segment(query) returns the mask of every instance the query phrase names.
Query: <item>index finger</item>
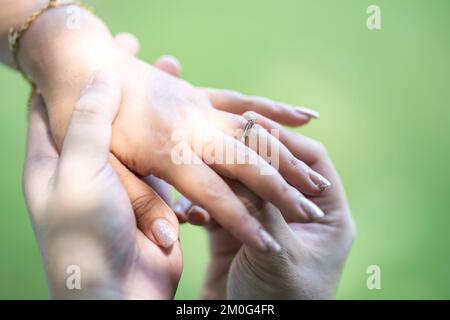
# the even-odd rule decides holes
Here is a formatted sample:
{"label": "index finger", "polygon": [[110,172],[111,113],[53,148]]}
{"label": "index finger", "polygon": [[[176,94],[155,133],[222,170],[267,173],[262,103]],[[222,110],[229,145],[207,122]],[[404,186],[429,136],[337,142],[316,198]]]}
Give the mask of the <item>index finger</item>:
{"label": "index finger", "polygon": [[218,89],[204,88],[209,97],[211,103],[216,109],[240,115],[248,111],[252,111],[256,112],[282,124],[290,126],[298,126],[307,124],[310,120],[319,118],[319,113],[308,108],[302,107],[295,107],[281,102],[277,102],[264,97],[252,96],[247,96],[237,92],[229,90],[222,90]]}

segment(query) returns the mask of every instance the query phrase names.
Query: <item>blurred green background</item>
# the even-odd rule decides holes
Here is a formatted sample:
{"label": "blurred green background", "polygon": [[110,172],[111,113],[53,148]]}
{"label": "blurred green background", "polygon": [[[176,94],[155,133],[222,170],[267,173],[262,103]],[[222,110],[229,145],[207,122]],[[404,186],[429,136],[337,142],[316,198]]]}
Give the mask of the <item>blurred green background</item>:
{"label": "blurred green background", "polygon": [[[137,35],[142,43],[141,57],[151,63],[158,55],[169,53],[175,55],[183,62],[183,77],[195,84],[236,89],[244,93],[263,95],[279,100],[311,107],[321,111],[322,118],[299,131],[323,142],[327,147],[345,185],[358,229],[358,236],[345,269],[338,295],[342,299],[366,298],[371,299],[450,298],[450,191],[450,85],[450,2],[446,0],[341,0],[286,0],[244,1],[230,0],[202,1],[132,0],[89,1],[114,32],[128,31]],[[0,214],[0,299],[34,298],[43,299],[48,297],[43,270],[21,191],[21,176],[26,126],[27,86],[20,76],[0,66],[0,143],[1,147]],[[186,226],[181,229],[186,265],[176,298],[198,298],[208,256],[206,237],[202,229]],[[366,269],[371,264],[380,265],[382,273],[382,290],[368,290],[366,286]],[[368,31],[366,8],[372,4],[380,5],[382,15],[382,31]]]}

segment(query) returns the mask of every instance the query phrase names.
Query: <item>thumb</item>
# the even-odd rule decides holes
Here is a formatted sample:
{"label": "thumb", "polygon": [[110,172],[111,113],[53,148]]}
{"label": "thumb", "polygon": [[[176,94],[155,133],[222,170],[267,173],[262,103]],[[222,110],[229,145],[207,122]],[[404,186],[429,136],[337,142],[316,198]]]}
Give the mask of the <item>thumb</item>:
{"label": "thumb", "polygon": [[74,108],[72,117],[67,134],[64,141],[61,154],[61,166],[66,167],[74,174],[74,170],[78,168],[83,170],[84,174],[88,173],[96,173],[108,163],[110,146],[112,135],[112,123],[118,112],[121,99],[121,93],[119,81],[117,74],[111,71],[105,69],[100,71],[91,79],[82,93]]}
{"label": "thumb", "polygon": [[41,212],[45,205],[46,199],[48,195],[48,188],[49,182],[55,171],[58,163],[58,153],[52,138],[49,127],[48,118],[44,102],[41,96],[33,95],[30,101],[30,106],[25,161],[23,173],[23,190],[25,194],[26,202],[34,220],[38,219],[35,213]]}

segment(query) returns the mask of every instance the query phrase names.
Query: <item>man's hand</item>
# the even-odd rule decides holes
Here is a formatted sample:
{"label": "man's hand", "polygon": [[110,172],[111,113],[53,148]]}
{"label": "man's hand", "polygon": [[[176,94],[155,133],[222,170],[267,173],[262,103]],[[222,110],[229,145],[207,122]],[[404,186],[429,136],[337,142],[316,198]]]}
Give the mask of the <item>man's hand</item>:
{"label": "man's hand", "polygon": [[331,181],[331,186],[321,194],[308,198],[325,212],[325,216],[312,223],[302,223],[286,222],[279,209],[261,199],[247,188],[234,180],[226,180],[231,188],[254,216],[270,231],[283,249],[278,253],[262,254],[241,243],[228,232],[212,220],[208,212],[184,199],[178,202],[175,211],[191,223],[207,226],[210,241],[211,259],[203,292],[203,298],[212,299],[297,299],[334,299],[343,266],[355,235],[355,229],[342,184],[323,146],[319,143],[306,137],[289,132],[276,123],[260,115],[258,122],[265,129],[277,129],[280,133],[280,139],[293,154]]}
{"label": "man's hand", "polygon": [[[182,259],[179,243],[166,250],[162,249],[149,240],[136,226],[135,216],[129,198],[117,175],[109,163],[109,152],[112,135],[112,124],[118,112],[121,98],[120,84],[115,73],[101,71],[84,90],[75,106],[60,156],[53,142],[43,101],[37,97],[33,99],[30,112],[27,151],[24,173],[24,188],[27,205],[43,255],[51,293],[54,298],[127,298],[166,299],[173,298],[181,274]],[[71,266],[77,266],[81,272],[81,290],[71,290],[66,286],[67,272]],[[165,221],[160,221],[156,228],[166,229]]]}

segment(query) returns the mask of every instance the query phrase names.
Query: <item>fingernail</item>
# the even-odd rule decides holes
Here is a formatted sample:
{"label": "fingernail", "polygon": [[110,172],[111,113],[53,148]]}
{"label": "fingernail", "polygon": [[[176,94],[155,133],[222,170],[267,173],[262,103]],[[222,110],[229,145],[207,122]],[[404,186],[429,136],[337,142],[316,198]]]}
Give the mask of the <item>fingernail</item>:
{"label": "fingernail", "polygon": [[170,223],[170,222],[163,218],[158,218],[154,220],[151,226],[151,230],[154,236],[161,246],[165,248],[169,248],[177,241],[178,237],[176,232],[174,228]]}
{"label": "fingernail", "polygon": [[325,214],[324,213],[320,208],[306,198],[302,198],[300,202],[302,208],[307,214],[310,218],[310,219],[315,220],[324,217]]}
{"label": "fingernail", "polygon": [[320,190],[320,191],[324,191],[325,190],[331,186],[331,184],[328,180],[318,173],[311,169],[310,168],[309,173],[310,178],[313,182]]}
{"label": "fingernail", "polygon": [[205,225],[210,222],[209,221],[209,215],[207,211],[201,207],[197,206],[198,205],[193,205],[188,211],[187,213],[189,222],[192,224],[197,225]]}
{"label": "fingernail", "polygon": [[281,247],[277,241],[266,231],[264,229],[260,229],[259,233],[262,241],[268,250],[272,252],[277,253],[281,251]]}
{"label": "fingernail", "polygon": [[92,87],[94,80],[96,76],[95,74],[91,76],[88,80],[83,90],[83,94],[85,92]]}
{"label": "fingernail", "polygon": [[170,60],[172,64],[173,63],[178,69],[181,69],[181,64],[178,59],[171,55],[166,55],[168,54],[164,55],[161,57],[167,60]]}
{"label": "fingernail", "polygon": [[302,107],[299,107],[295,109],[297,113],[302,114],[300,115],[305,115],[311,118],[318,119],[320,117],[320,113],[311,109],[306,108]]}
{"label": "fingernail", "polygon": [[119,86],[119,78],[117,73],[113,71],[106,69],[102,69],[92,76],[89,79],[84,89],[83,88],[83,93],[84,93],[93,87],[97,85],[102,84],[116,91]]}
{"label": "fingernail", "polygon": [[108,69],[104,68],[97,72],[97,73],[94,78],[92,85],[103,84],[111,88],[115,89],[118,87],[118,83],[119,79],[118,75],[115,71]]}

